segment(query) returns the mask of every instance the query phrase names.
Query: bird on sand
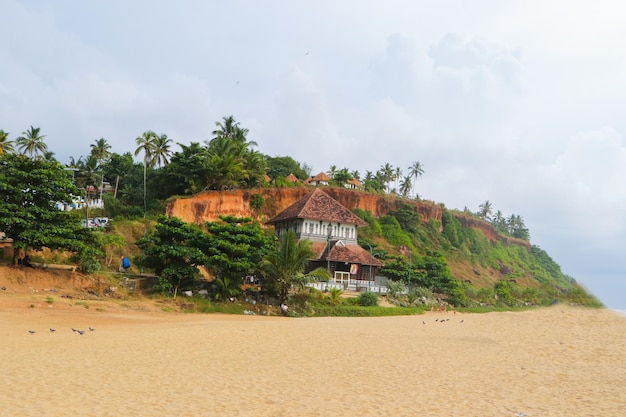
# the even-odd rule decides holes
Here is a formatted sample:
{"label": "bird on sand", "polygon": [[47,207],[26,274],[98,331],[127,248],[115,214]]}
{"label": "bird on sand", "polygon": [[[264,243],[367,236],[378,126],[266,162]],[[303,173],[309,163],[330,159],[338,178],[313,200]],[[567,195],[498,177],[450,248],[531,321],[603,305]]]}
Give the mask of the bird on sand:
{"label": "bird on sand", "polygon": [[37,333],[33,330],[29,330],[28,332],[31,334]]}
{"label": "bird on sand", "polygon": [[423,321],[421,322],[425,325],[426,324],[425,321]]}
{"label": "bird on sand", "polygon": [[93,331],[96,329],[91,327],[91,325],[88,329],[90,330],[88,331]]}
{"label": "bird on sand", "polygon": [[82,330],[77,330],[77,332],[81,335],[83,335],[85,332]]}
{"label": "bird on sand", "polygon": [[51,331],[49,332],[54,332],[57,330],[53,328],[48,329]]}

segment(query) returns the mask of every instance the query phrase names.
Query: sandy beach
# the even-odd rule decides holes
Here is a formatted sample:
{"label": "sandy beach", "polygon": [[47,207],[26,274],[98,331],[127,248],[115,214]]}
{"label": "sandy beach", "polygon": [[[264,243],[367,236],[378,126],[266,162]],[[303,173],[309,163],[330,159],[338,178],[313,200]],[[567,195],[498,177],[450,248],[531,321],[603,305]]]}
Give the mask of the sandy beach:
{"label": "sandy beach", "polygon": [[[578,309],[561,305],[533,311],[479,314],[428,313],[421,316],[372,318],[326,318],[300,319],[276,317],[205,315],[125,310],[107,311],[38,303],[34,308],[16,306],[0,295],[0,359],[3,363],[0,384],[0,416],[451,416],[512,416],[520,412],[529,416],[617,416],[623,413],[626,401],[626,317],[608,310]],[[86,331],[82,335],[71,328]]]}

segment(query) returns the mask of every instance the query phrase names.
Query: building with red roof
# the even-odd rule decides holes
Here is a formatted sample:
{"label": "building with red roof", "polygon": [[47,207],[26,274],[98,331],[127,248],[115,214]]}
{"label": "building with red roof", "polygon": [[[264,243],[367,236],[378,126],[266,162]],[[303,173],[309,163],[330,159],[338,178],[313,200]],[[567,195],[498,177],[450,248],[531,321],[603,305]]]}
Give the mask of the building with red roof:
{"label": "building with red roof", "polygon": [[312,248],[316,256],[310,260],[305,272],[309,272],[319,267],[328,268],[332,283],[343,284],[346,288],[350,283],[362,288],[364,281],[366,287],[375,278],[378,271],[383,264],[368,251],[357,244],[357,228],[368,224],[361,219],[322,190],[317,188],[269,220],[267,224],[274,225],[276,237],[280,237],[289,230],[294,231],[298,239],[308,239],[312,241]]}

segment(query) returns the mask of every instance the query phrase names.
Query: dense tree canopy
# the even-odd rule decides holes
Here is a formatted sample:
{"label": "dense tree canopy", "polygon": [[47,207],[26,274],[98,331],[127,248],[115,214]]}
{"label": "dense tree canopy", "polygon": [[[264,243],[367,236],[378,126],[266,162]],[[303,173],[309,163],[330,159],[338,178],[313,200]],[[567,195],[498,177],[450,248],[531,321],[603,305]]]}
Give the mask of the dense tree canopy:
{"label": "dense tree canopy", "polygon": [[200,248],[205,246],[206,235],[200,228],[194,225],[185,223],[178,218],[163,216],[159,216],[154,232],[136,242],[137,246],[143,250],[143,255],[140,261],[143,266],[153,270],[160,277],[159,288],[165,292],[171,292],[176,297],[179,288],[188,286],[196,279],[199,274],[198,266],[202,266],[207,262],[207,257]]}
{"label": "dense tree canopy", "polygon": [[77,252],[86,246],[95,243],[90,230],[81,227],[81,221],[76,213],[61,211],[54,206],[58,202],[69,202],[73,195],[78,195],[79,191],[73,184],[71,172],[63,168],[58,162],[41,159],[31,159],[24,155],[7,153],[0,156],[0,228],[12,241],[15,249],[13,263],[17,264],[19,250],[48,248],[53,249],[65,249]]}

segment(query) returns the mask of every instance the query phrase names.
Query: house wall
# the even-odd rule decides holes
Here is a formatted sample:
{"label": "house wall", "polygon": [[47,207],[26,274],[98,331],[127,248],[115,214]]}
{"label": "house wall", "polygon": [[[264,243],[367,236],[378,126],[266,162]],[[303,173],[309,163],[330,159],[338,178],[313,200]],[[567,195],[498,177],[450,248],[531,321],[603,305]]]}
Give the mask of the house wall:
{"label": "house wall", "polygon": [[330,227],[332,240],[340,239],[349,244],[357,244],[357,226],[352,224],[342,223],[336,223],[325,221],[306,219],[296,219],[280,223],[275,225],[275,233],[278,238],[289,230],[293,230],[298,238],[304,238],[316,241],[324,241],[328,240],[328,231]]}

